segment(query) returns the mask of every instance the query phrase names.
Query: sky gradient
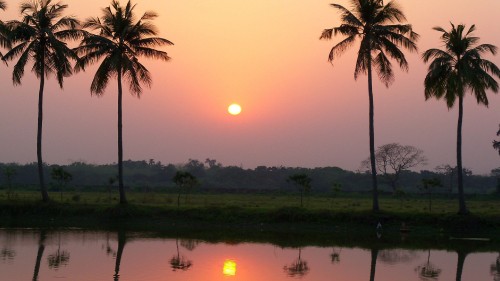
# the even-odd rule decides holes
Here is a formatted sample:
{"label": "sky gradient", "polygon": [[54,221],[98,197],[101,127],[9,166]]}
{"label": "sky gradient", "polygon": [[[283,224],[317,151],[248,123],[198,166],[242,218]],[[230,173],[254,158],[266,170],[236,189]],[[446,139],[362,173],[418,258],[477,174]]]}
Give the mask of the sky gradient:
{"label": "sky gradient", "polygon": [[[182,163],[190,159],[216,159],[224,165],[234,165],[252,168],[260,165],[314,167],[335,166],[354,171],[369,154],[367,77],[362,75],[356,82],[353,77],[357,45],[332,64],[327,61],[329,49],[343,37],[335,37],[329,41],[319,40],[322,30],[339,25],[339,14],[328,4],[338,3],[349,7],[348,1],[251,0],[204,0],[158,1],[135,1],[139,13],[152,9],[160,15],[155,22],[162,36],[176,44],[165,49],[173,59],[169,63],[147,60],[143,61],[152,73],[153,85],[138,99],[126,93],[124,97],[124,159],[141,160],[154,159],[163,163]],[[425,101],[423,83],[427,67],[420,58],[420,53],[430,48],[441,47],[438,32],[431,29],[435,26],[450,27],[449,22],[476,25],[480,43],[489,43],[500,47],[499,25],[495,23],[500,7],[499,0],[398,1],[415,31],[421,35],[418,54],[405,53],[410,65],[409,73],[396,70],[396,81],[388,88],[374,79],[375,115],[375,146],[396,142],[421,148],[429,159],[429,165],[418,168],[432,170],[438,164],[455,164],[457,108],[448,110],[444,101]],[[45,162],[63,164],[79,161],[91,163],[112,163],[117,161],[117,82],[112,80],[103,97],[91,96],[89,88],[96,67],[91,67],[84,73],[80,73],[65,80],[64,89],[60,90],[53,76],[46,83],[44,110],[43,154]],[[36,162],[36,129],[38,82],[27,67],[22,86],[11,86],[12,62],[8,67],[0,64],[0,162]],[[490,107],[479,106],[469,93],[465,98],[463,132],[463,165],[476,173],[486,174],[492,169],[500,166],[500,158],[491,146],[500,122],[500,95],[489,92]],[[100,14],[100,9],[110,3],[102,0],[66,1],[68,14],[82,19]],[[2,20],[19,19],[17,1],[7,0],[8,9],[0,14]],[[238,116],[230,116],[225,109],[233,102],[239,103],[244,111]],[[500,55],[486,57],[500,66]]]}

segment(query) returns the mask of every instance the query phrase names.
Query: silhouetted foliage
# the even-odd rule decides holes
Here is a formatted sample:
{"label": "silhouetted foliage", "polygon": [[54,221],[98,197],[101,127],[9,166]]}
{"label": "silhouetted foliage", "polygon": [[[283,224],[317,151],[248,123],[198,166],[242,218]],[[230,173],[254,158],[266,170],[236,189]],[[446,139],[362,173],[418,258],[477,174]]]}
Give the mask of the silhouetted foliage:
{"label": "silhouetted foliage", "polygon": [[[423,154],[422,150],[410,145],[401,145],[397,143],[391,143],[379,146],[375,152],[375,161],[378,172],[388,181],[392,188],[393,192],[396,192],[400,176],[403,171],[416,167],[420,165],[426,165],[427,159]],[[371,160],[370,157],[361,163],[361,166],[366,169],[369,169]]]}
{"label": "silhouetted foliage", "polygon": [[368,74],[369,114],[370,156],[373,196],[373,212],[379,211],[377,173],[375,161],[374,130],[374,109],[372,79],[372,69],[374,67],[380,79],[387,87],[396,79],[389,58],[396,60],[402,70],[408,71],[408,62],[399,48],[403,47],[411,52],[417,52],[416,41],[419,35],[412,31],[411,24],[398,24],[398,22],[406,21],[405,15],[393,0],[385,5],[382,0],[350,0],[352,11],[338,4],[330,4],[341,13],[341,25],[330,29],[325,29],[319,39],[331,39],[333,35],[342,35],[346,37],[331,49],[328,59],[331,62],[343,53],[359,39],[360,45],[355,66],[354,76],[355,81],[360,74]]}
{"label": "silhouetted foliage", "polygon": [[177,171],[175,175],[172,179],[173,182],[177,185],[179,190],[178,193],[177,205],[179,208],[180,204],[180,197],[183,189],[187,197],[187,195],[188,195],[191,189],[192,189],[199,184],[197,178],[190,173],[189,172]]}
{"label": "silhouetted foliage", "polygon": [[458,98],[458,105],[457,148],[458,193],[459,195],[459,214],[467,214],[468,212],[465,201],[463,183],[462,160],[462,131],[463,109],[463,100],[466,92],[470,91],[476,99],[478,104],[483,104],[488,107],[487,90],[491,90],[496,93],[498,92],[498,84],[495,80],[495,76],[500,78],[500,69],[492,62],[481,57],[486,53],[496,54],[497,50],[496,46],[489,44],[476,45],[480,39],[472,34],[475,30],[475,25],[473,25],[466,31],[466,26],[461,24],[457,26],[451,23],[451,30],[447,31],[440,27],[434,27],[434,30],[442,33],[441,40],[445,47],[445,50],[437,49],[428,49],[422,56],[424,62],[431,61],[424,83],[425,87],[425,96],[426,100],[433,97],[437,99],[443,98],[446,102],[449,109],[453,107]]}
{"label": "silhouetted foliage", "polygon": [[[493,148],[497,150],[498,150],[499,156],[500,154],[500,139],[499,141],[493,140]],[[499,124],[499,129],[497,133],[497,136],[500,136],[500,126]]]}
{"label": "silhouetted foliage", "polygon": [[90,88],[92,94],[102,95],[110,79],[116,77],[118,85],[118,176],[120,199],[120,204],[127,204],[123,176],[123,152],[122,129],[122,76],[127,80],[131,94],[140,97],[142,90],[141,83],[149,87],[153,81],[147,67],[140,63],[139,58],[143,57],[167,61],[171,59],[166,52],[154,49],[158,46],[173,45],[173,43],[161,37],[157,37],[158,31],[151,21],[157,17],[157,13],[150,11],[146,12],[136,21],[135,6],[129,0],[124,8],[117,0],[113,0],[110,6],[103,9],[103,16],[90,18],[86,20],[83,26],[99,34],[87,33],[76,50],[81,57],[76,66],[76,70],[84,70],[87,66],[103,59],[95,75]]}
{"label": "silhouetted foliage", "polygon": [[300,206],[303,207],[303,198],[304,194],[307,194],[311,189],[311,183],[312,179],[306,174],[300,173],[298,174],[294,174],[288,177],[288,181],[293,183],[299,188],[300,194]]}
{"label": "silhouetted foliage", "polygon": [[20,4],[22,20],[9,21],[7,25],[10,32],[9,38],[13,46],[4,56],[2,60],[9,61],[20,57],[14,66],[12,78],[14,85],[20,85],[27,62],[33,62],[32,71],[40,81],[38,100],[37,154],[37,160],[40,189],[43,201],[48,202],[49,198],[44,178],[42,151],[43,101],[45,78],[51,74],[55,74],[59,85],[62,89],[64,78],[72,75],[73,71],[70,60],[78,61],[76,53],[67,46],[67,41],[82,38],[83,31],[79,29],[79,21],[73,17],[62,15],[67,5],[59,3],[54,3],[50,0],[35,0],[33,1],[25,1]]}

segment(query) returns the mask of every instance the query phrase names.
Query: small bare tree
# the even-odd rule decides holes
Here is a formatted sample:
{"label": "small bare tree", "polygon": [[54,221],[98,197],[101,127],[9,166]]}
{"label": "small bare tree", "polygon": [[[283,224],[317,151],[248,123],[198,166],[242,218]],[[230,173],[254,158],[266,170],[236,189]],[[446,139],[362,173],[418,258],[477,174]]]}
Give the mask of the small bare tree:
{"label": "small bare tree", "polygon": [[[403,145],[396,143],[390,143],[378,147],[375,153],[376,168],[391,186],[394,192],[396,192],[399,179],[402,172],[417,166],[427,164],[427,159],[423,154],[422,150],[410,145]],[[370,166],[370,158],[368,158],[361,163],[361,167],[368,170]]]}
{"label": "small bare tree", "polygon": [[299,188],[300,192],[300,207],[303,207],[303,199],[304,193],[306,194],[310,191],[311,187],[311,183],[312,179],[306,174],[301,173],[297,173],[288,177],[287,182],[291,182],[295,184]]}

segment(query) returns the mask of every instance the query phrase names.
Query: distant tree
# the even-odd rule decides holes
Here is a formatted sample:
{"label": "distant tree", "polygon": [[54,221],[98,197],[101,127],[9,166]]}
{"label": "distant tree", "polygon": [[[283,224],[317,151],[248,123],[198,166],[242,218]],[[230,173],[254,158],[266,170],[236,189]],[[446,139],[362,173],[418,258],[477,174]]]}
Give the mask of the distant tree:
{"label": "distant tree", "polygon": [[[396,192],[399,179],[402,172],[411,168],[421,165],[426,165],[427,159],[423,154],[422,150],[410,145],[401,145],[397,143],[390,143],[378,147],[375,153],[375,160],[376,168],[389,183],[391,186],[394,192]],[[371,160],[372,159],[368,158],[361,163],[361,167],[369,168]]]}
{"label": "distant tree", "polygon": [[319,39],[331,39],[333,35],[340,34],[347,37],[331,49],[328,59],[331,62],[354,44],[357,39],[361,40],[355,66],[354,79],[356,80],[360,74],[367,74],[368,78],[369,112],[369,141],[373,196],[373,212],[379,212],[378,195],[377,174],[375,158],[374,108],[372,82],[372,66],[374,67],[380,79],[387,87],[394,81],[395,77],[389,58],[394,59],[405,72],[409,69],[407,60],[400,49],[402,47],[412,52],[417,52],[416,41],[419,35],[412,31],[411,24],[397,24],[407,20],[397,3],[391,1],[385,5],[382,0],[350,0],[353,10],[351,11],[339,4],[330,5],[341,12],[341,22],[340,26],[324,30]]}
{"label": "distant tree", "polygon": [[[493,148],[497,150],[498,150],[499,156],[500,154],[500,139],[499,141],[493,140]],[[497,133],[497,136],[500,136],[500,126],[499,124],[499,129]]]}
{"label": "distant tree", "polygon": [[93,34],[89,33],[85,36],[76,50],[81,57],[76,66],[76,70],[83,70],[89,65],[103,59],[94,76],[91,86],[91,92],[100,96],[104,93],[110,79],[116,77],[118,86],[118,177],[120,200],[120,204],[127,204],[123,179],[123,150],[122,127],[122,78],[128,80],[130,92],[135,96],[140,97],[142,90],[141,84],[151,86],[152,80],[149,70],[139,61],[139,57],[144,57],[166,61],[171,60],[167,53],[153,48],[158,46],[173,45],[173,43],[161,37],[156,37],[158,33],[157,29],[151,21],[157,17],[157,13],[150,11],[146,12],[136,21],[135,6],[129,0],[124,8],[118,0],[113,0],[110,6],[103,9],[101,18],[95,17],[87,19],[83,26],[99,34]]}
{"label": "distant tree", "polygon": [[442,185],[441,181],[437,178],[432,178],[428,179],[424,178],[423,180],[422,178],[422,188],[427,192],[429,201],[429,212],[432,212],[432,192],[433,188],[439,187],[443,186]]}
{"label": "distant tree", "polygon": [[333,204],[333,199],[337,197],[338,197],[338,195],[342,190],[342,184],[337,182],[334,182],[332,185],[331,189],[332,197],[332,202]]}
{"label": "distant tree", "polygon": [[188,172],[181,171],[177,171],[175,175],[172,180],[178,187],[178,194],[177,207],[181,206],[180,205],[180,197],[182,192],[184,191],[186,195],[189,194],[190,190],[196,186],[198,185],[198,181],[196,177],[190,173]]}
{"label": "distant tree", "polygon": [[62,88],[64,78],[70,76],[73,72],[70,60],[78,61],[78,57],[74,51],[69,48],[66,41],[80,39],[84,32],[79,29],[79,22],[75,17],[63,16],[63,11],[69,6],[58,3],[53,4],[51,0],[33,0],[21,2],[20,9],[22,20],[9,21],[7,24],[10,31],[10,39],[13,46],[4,56],[2,60],[9,61],[19,56],[18,62],[14,65],[12,78],[14,85],[20,85],[27,62],[33,62],[32,71],[40,81],[38,99],[37,155],[39,181],[42,200],[45,202],[50,201],[44,179],[42,152],[43,97],[44,93],[45,78],[52,74],[56,75],[60,88]]}
{"label": "distant tree", "polygon": [[222,164],[217,162],[217,160],[208,158],[205,161],[205,162],[208,166],[210,169],[217,168],[221,168],[222,166]]}
{"label": "distant tree", "polygon": [[111,202],[112,196],[112,190],[117,180],[117,177],[115,176],[111,176],[113,177],[109,177],[107,182],[108,190],[108,198],[109,202]]}
{"label": "distant tree", "polygon": [[451,165],[447,164],[442,164],[444,165],[437,166],[435,169],[438,173],[442,175],[448,179],[448,187],[449,185],[448,191],[450,195],[453,191],[453,184],[456,174],[456,167],[452,167]]}
{"label": "distant tree", "polygon": [[303,196],[309,192],[311,188],[311,182],[312,180],[308,175],[301,173],[290,175],[287,181],[290,182],[294,183],[299,189],[300,193],[300,206],[303,207]]}
{"label": "distant tree", "polygon": [[10,201],[10,197],[12,192],[12,180],[13,178],[17,173],[16,169],[12,166],[7,166],[5,167],[4,167],[3,171],[2,171],[6,179],[7,183],[7,197]]}
{"label": "distant tree", "polygon": [[476,25],[472,25],[466,32],[466,26],[461,24],[457,26],[451,23],[451,30],[447,31],[440,27],[434,27],[434,30],[442,33],[441,40],[444,45],[445,49],[430,49],[424,52],[422,56],[424,62],[431,61],[424,83],[425,87],[425,96],[426,100],[433,97],[437,99],[444,98],[448,108],[452,108],[458,98],[458,117],[456,150],[457,154],[457,159],[459,206],[459,214],[467,214],[468,210],[466,206],[463,183],[462,158],[462,131],[463,109],[463,100],[466,92],[470,91],[476,99],[478,103],[488,106],[487,90],[491,89],[494,93],[498,93],[498,84],[494,79],[500,77],[500,69],[492,62],[481,57],[486,53],[496,54],[497,50],[496,46],[489,44],[476,45],[480,39],[472,35]]}
{"label": "distant tree", "polygon": [[51,176],[53,180],[55,180],[59,189],[60,193],[60,200],[62,201],[63,190],[65,189],[67,184],[72,180],[72,175],[61,167],[54,167],[51,172]]}
{"label": "distant tree", "polygon": [[500,194],[500,167],[499,167],[497,168],[496,168],[492,170],[491,171],[491,175],[494,177],[496,177],[497,184],[496,187],[496,193],[499,194]]}

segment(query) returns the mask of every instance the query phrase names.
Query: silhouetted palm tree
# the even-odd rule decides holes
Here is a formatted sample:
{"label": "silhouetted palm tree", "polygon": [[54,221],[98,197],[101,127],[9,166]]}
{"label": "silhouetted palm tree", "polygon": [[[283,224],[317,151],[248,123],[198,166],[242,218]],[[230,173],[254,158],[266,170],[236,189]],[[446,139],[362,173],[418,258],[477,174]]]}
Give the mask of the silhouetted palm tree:
{"label": "silhouetted palm tree", "polygon": [[56,75],[60,87],[62,88],[64,78],[70,76],[73,72],[70,60],[78,60],[74,51],[67,46],[66,41],[79,39],[84,33],[78,29],[79,22],[75,17],[63,16],[63,12],[68,6],[57,2],[53,4],[51,0],[24,1],[20,4],[22,21],[10,21],[6,24],[11,31],[10,38],[14,47],[6,53],[3,59],[7,61],[20,57],[14,67],[12,78],[14,85],[20,85],[24,72],[25,67],[28,62],[33,62],[32,71],[40,81],[38,101],[37,159],[39,179],[42,198],[44,202],[50,200],[44,181],[42,151],[43,98],[45,78],[52,74]]}
{"label": "silhouetted palm tree", "polygon": [[408,63],[399,47],[407,49],[412,52],[417,51],[416,42],[418,35],[412,29],[411,24],[396,24],[406,20],[403,13],[395,2],[391,1],[385,5],[382,0],[351,0],[352,11],[338,4],[330,4],[341,12],[341,25],[330,29],[325,29],[322,33],[320,39],[331,39],[333,35],[340,34],[347,37],[332,48],[328,60],[333,63],[334,58],[340,55],[355,43],[357,39],[361,40],[354,72],[354,79],[358,78],[359,74],[366,73],[368,77],[369,115],[369,137],[370,157],[373,191],[373,211],[379,211],[378,196],[378,189],[376,173],[374,137],[374,110],[372,80],[372,66],[376,70],[381,81],[388,87],[395,79],[390,59],[394,59],[404,71],[408,71]]}
{"label": "silhouetted palm tree", "polygon": [[[10,48],[11,46],[10,41],[8,37],[9,36],[9,32],[4,22],[2,21],[0,21],[0,47],[5,48]],[[5,1],[0,1],[0,8],[1,10],[5,10],[7,7]],[[3,58],[3,55],[0,51],[0,59]]]}
{"label": "silhouetted palm tree", "polygon": [[441,39],[444,44],[445,49],[428,49],[422,56],[424,62],[432,61],[428,68],[428,72],[425,79],[425,96],[426,100],[433,97],[437,99],[445,98],[448,108],[452,108],[458,98],[459,110],[458,115],[457,138],[457,148],[456,146],[459,202],[459,214],[464,214],[468,213],[464,197],[463,182],[462,153],[462,131],[463,109],[463,99],[466,92],[471,91],[478,103],[488,106],[488,100],[486,91],[490,89],[494,92],[498,92],[498,84],[490,74],[494,76],[500,77],[500,71],[494,63],[481,57],[486,53],[496,54],[497,50],[496,46],[489,44],[476,45],[480,39],[471,34],[475,29],[474,24],[466,31],[464,25],[457,25],[451,24],[451,30],[447,31],[440,27],[434,27],[434,30],[441,32]]}
{"label": "silhouetted palm tree", "polygon": [[154,49],[154,47],[174,44],[165,38],[156,37],[158,33],[151,20],[157,17],[156,13],[150,11],[145,13],[136,21],[134,10],[135,6],[129,0],[124,8],[118,1],[113,0],[110,7],[102,9],[103,17],[88,18],[83,26],[99,33],[95,34],[88,34],[82,41],[80,45],[76,50],[78,54],[83,56],[75,69],[80,70],[91,64],[103,59],[93,79],[91,86],[91,94],[102,95],[110,79],[116,77],[118,84],[118,175],[120,198],[120,203],[125,205],[126,201],[123,179],[123,153],[122,130],[122,76],[127,80],[131,94],[139,97],[142,92],[141,84],[145,84],[149,87],[152,81],[150,73],[144,65],[139,62],[139,56],[166,61],[170,59],[166,52]]}

